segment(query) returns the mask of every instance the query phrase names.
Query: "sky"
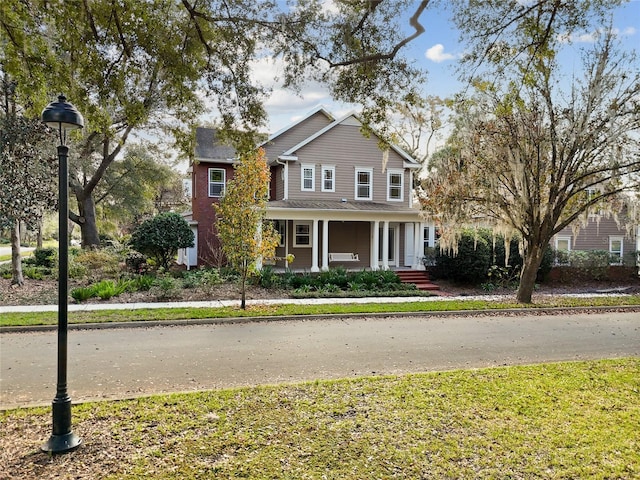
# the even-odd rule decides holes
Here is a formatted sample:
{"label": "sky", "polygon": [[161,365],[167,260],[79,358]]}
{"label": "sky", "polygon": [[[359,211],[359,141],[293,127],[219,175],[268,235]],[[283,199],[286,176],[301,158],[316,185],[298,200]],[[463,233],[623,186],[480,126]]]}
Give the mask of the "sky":
{"label": "sky", "polygon": [[[447,97],[459,91],[462,86],[457,80],[455,70],[457,62],[463,54],[463,48],[458,41],[458,33],[450,22],[446,13],[430,9],[423,14],[421,21],[427,31],[408,45],[406,52],[407,57],[414,60],[428,71],[428,79],[424,89],[427,94]],[[357,110],[357,106],[341,104],[332,100],[326,88],[316,84],[308,84],[298,95],[275,86],[272,94],[265,104],[269,115],[268,130],[273,133],[295,121],[320,104],[338,117],[351,111]],[[614,15],[614,28],[618,33],[625,47],[640,49],[640,0],[633,0],[617,9]],[[574,39],[574,44],[565,52],[567,69],[571,68],[571,58],[577,54],[578,48],[582,45],[593,42],[593,32],[582,32]],[[265,60],[256,68],[257,78],[268,84],[278,66]],[[331,8],[331,0],[327,0],[327,8]]]}

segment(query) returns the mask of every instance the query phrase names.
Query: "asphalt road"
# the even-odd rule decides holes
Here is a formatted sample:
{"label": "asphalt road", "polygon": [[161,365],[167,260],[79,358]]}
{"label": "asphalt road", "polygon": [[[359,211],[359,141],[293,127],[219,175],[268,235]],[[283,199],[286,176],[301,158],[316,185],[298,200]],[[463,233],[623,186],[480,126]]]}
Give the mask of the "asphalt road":
{"label": "asphalt road", "polygon": [[[74,402],[99,399],[124,398],[163,392],[188,391],[236,386],[373,375],[574,360],[640,356],[640,313],[629,312],[563,315],[470,317],[405,317],[334,319],[307,321],[279,321],[229,325],[187,326],[69,331],[69,392]],[[0,335],[0,408],[30,405],[49,405],[55,394],[56,370],[56,332],[34,333],[7,333]]]}

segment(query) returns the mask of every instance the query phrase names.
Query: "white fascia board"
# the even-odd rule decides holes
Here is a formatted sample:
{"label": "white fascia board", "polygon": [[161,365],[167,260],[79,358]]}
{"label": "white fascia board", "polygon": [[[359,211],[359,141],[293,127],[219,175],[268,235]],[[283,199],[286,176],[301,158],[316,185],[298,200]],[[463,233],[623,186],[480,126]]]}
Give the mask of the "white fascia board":
{"label": "white fascia board", "polygon": [[416,170],[421,168],[422,166],[420,163],[412,162],[405,160],[403,163],[403,167],[405,168],[412,169]]}
{"label": "white fascia board", "polygon": [[[356,126],[362,126],[362,123],[357,116],[356,111],[351,111],[335,121],[304,140],[283,153],[284,156],[291,155],[298,150],[335,127],[341,124],[348,124]],[[392,144],[391,143],[390,148],[400,155],[404,160],[403,166],[406,168],[420,168],[421,164],[416,161],[412,156],[396,145]],[[373,134],[377,134],[374,130]]]}
{"label": "white fascia board", "polygon": [[287,155],[283,154],[278,156],[278,160],[287,161],[297,161],[298,159],[299,158],[295,155]]}
{"label": "white fascia board", "polygon": [[194,160],[195,163],[213,163],[232,164],[237,162],[239,160],[236,158],[225,158],[227,159],[220,158],[216,159],[200,157],[195,157]]}

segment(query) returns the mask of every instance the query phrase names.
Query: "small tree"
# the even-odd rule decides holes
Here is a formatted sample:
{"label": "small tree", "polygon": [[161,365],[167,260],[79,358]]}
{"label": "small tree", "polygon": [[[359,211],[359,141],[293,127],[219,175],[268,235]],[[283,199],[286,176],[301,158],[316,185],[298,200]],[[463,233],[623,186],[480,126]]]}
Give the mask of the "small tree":
{"label": "small tree", "polygon": [[279,235],[270,223],[264,221],[265,217],[268,194],[269,171],[263,149],[258,151],[245,155],[235,167],[234,178],[227,183],[224,195],[219,204],[213,206],[217,215],[217,228],[223,251],[229,264],[237,270],[241,277],[241,308],[246,309],[246,279],[255,270],[259,261],[273,258],[279,241]]}
{"label": "small tree", "polygon": [[158,266],[167,269],[169,268],[171,262],[176,256],[178,249],[183,248],[193,247],[194,243],[194,235],[188,224],[179,214],[169,212],[160,214],[144,222],[136,228],[131,238],[131,246],[136,250],[155,259]]}
{"label": "small tree", "polygon": [[12,285],[23,285],[24,281],[21,264],[20,241],[20,226],[24,225],[28,228],[35,228],[40,223],[45,212],[55,206],[57,194],[55,186],[57,177],[57,163],[46,152],[52,145],[45,126],[36,118],[29,118],[22,115],[22,109],[17,105],[14,92],[15,84],[8,80],[4,72],[0,70],[2,85],[2,106],[0,110],[0,228],[11,228],[12,266]]}

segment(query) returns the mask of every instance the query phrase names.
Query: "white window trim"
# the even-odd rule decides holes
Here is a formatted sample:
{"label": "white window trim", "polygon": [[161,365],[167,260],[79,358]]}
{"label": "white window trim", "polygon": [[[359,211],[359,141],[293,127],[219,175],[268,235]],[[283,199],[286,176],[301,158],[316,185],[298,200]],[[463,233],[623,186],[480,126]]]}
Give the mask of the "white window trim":
{"label": "white window trim", "polygon": [[[355,187],[354,192],[354,198],[357,200],[373,200],[373,168],[355,167],[355,174],[354,183]],[[365,172],[369,174],[369,197],[362,197],[358,196],[358,177],[360,172]]]}
{"label": "white window trim", "polygon": [[[400,169],[387,169],[387,201],[394,202],[404,202],[404,171]],[[400,192],[400,198],[392,198],[390,194],[392,185],[391,184],[391,179],[392,175],[400,175],[400,186],[399,184]]]}
{"label": "white window trim", "polygon": [[[313,236],[313,223],[309,221],[296,221],[293,225],[293,247],[298,248],[312,248]],[[297,227],[299,225],[305,225],[309,227],[309,234],[308,232],[309,240],[309,244],[298,244],[298,240]]]}
{"label": "white window trim", "polygon": [[[559,250],[558,245],[560,241],[566,241],[568,247],[566,251],[568,255],[572,250],[572,237],[570,236],[564,236],[560,235],[562,236],[555,236],[554,247],[557,252]],[[554,264],[559,265],[564,265],[563,263],[559,263],[558,264],[557,259],[554,259]]]}
{"label": "white window trim", "polygon": [[[208,168],[208,197],[213,198],[220,198],[224,195],[226,188],[226,170],[223,168]],[[211,179],[211,171],[222,171],[222,182],[212,182]],[[220,195],[212,195],[211,188],[212,184],[219,184],[222,183],[222,187]]]}
{"label": "white window trim", "polygon": [[615,240],[620,242],[619,261],[617,262],[613,262],[610,264],[616,265],[620,265],[623,263],[624,251],[624,237],[622,236],[610,236],[609,239],[609,255],[618,254],[618,252],[614,252],[612,249],[612,244]]}
{"label": "white window trim", "polygon": [[[336,171],[335,166],[331,165],[322,165],[321,172],[322,170],[321,181],[321,192],[335,192],[336,177],[335,173]],[[331,188],[329,189],[325,188],[325,171],[332,171],[331,184]]]}
{"label": "white window trim", "polygon": [[561,241],[567,241],[567,243],[568,247],[567,252],[571,252],[571,236],[556,236],[555,239],[555,249],[558,250],[558,243]]}
{"label": "white window trim", "polygon": [[[309,164],[301,164],[301,191],[315,191],[315,165]],[[311,170],[311,188],[305,188],[305,170]]]}

